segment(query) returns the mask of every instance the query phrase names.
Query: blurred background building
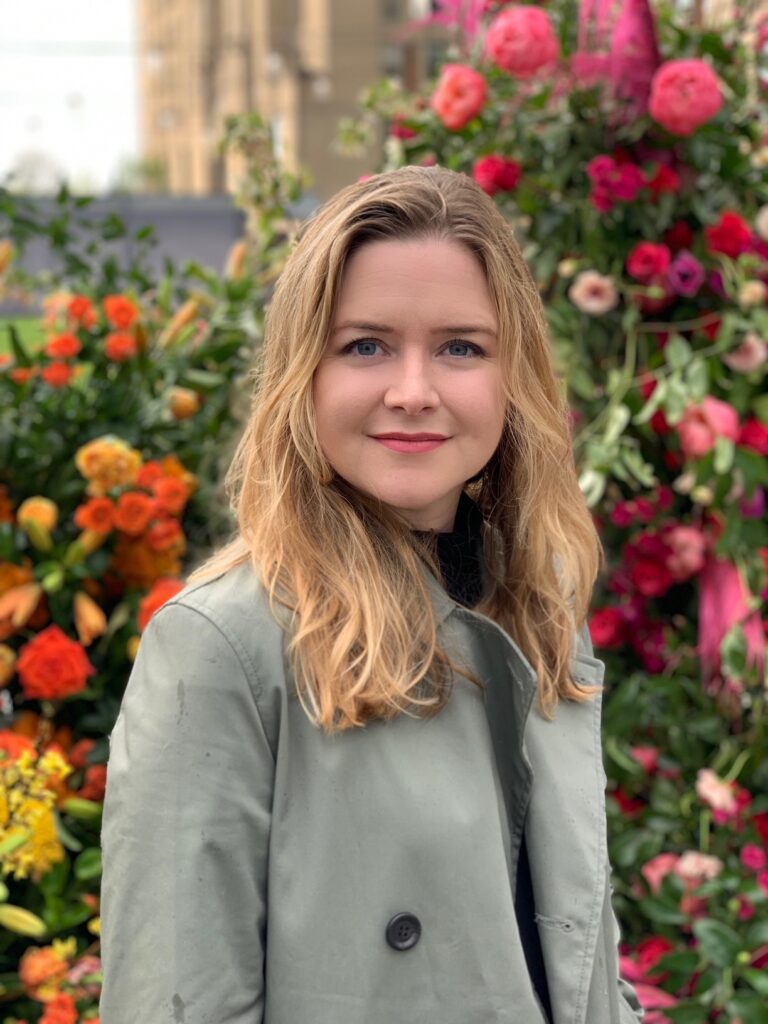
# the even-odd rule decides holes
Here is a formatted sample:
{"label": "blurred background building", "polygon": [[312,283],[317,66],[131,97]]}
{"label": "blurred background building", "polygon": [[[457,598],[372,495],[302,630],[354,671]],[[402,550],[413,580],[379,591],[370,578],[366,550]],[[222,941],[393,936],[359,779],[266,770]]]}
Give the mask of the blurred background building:
{"label": "blurred background building", "polygon": [[322,199],[371,167],[335,151],[333,143],[340,118],[354,114],[361,90],[384,76],[399,78],[407,88],[417,88],[431,70],[435,43],[403,30],[407,23],[430,12],[430,0],[173,0],[135,0],[140,102],[140,137],[145,167],[155,167],[167,191],[191,195],[227,191],[229,171],[217,150],[225,116],[256,110],[271,128],[278,153],[290,171],[310,170],[313,192]]}

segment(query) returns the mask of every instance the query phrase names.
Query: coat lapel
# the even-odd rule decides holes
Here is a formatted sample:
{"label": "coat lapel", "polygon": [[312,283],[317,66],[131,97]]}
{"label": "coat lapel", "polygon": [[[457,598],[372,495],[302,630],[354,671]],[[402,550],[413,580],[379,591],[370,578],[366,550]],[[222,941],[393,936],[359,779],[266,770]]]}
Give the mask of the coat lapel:
{"label": "coat lapel", "polygon": [[[607,861],[605,802],[600,730],[601,692],[584,703],[560,702],[552,722],[533,712],[528,721],[524,740],[534,776],[525,832],[530,859],[537,917],[555,1024],[584,1024],[604,893]],[[576,681],[592,684],[602,683],[603,663],[585,655],[577,654],[573,664]]]}

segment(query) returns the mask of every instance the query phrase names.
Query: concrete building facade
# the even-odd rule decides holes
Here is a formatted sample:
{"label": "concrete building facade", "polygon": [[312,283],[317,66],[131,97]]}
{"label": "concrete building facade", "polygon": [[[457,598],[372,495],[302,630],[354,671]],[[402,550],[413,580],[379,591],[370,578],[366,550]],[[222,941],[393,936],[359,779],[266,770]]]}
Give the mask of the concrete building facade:
{"label": "concrete building facade", "polygon": [[426,45],[401,31],[404,23],[427,12],[430,0],[162,0],[137,0],[141,126],[144,159],[163,168],[167,190],[177,194],[202,194],[225,191],[228,172],[217,150],[225,116],[255,109],[272,128],[278,153],[289,170],[309,169],[313,179],[313,190],[321,199],[367,170],[362,161],[336,154],[332,144],[340,118],[354,114],[361,90],[384,75],[400,77],[407,88],[415,88],[429,71]]}

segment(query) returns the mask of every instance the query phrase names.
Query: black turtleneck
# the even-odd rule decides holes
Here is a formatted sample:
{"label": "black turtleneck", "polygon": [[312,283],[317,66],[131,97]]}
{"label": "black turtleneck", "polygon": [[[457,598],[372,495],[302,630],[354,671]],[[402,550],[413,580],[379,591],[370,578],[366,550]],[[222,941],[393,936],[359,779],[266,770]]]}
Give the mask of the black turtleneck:
{"label": "black turtleneck", "polygon": [[[457,509],[453,531],[437,534],[435,549],[446,589],[452,599],[470,608],[479,602],[483,589],[481,564],[482,554],[481,531],[483,520],[481,510],[463,491]],[[535,920],[535,906],[527,847],[523,835],[519,857],[516,882],[515,908],[521,940],[531,980],[548,1022],[553,1021],[545,968],[538,930]],[[428,534],[420,532],[420,536],[427,538]]]}

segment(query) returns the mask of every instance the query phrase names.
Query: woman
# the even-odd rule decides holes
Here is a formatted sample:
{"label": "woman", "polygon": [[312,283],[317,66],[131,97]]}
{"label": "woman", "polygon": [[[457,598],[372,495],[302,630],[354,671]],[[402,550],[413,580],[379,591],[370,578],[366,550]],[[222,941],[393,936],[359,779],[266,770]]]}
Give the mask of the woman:
{"label": "woman", "polygon": [[618,1024],[642,1019],[634,994],[618,977],[615,920],[611,911],[599,725],[602,663],[593,658],[584,622],[599,558],[599,542],[576,480],[565,403],[553,372],[541,301],[509,227],[488,198],[469,178],[438,168],[403,168],[343,189],[308,223],[285,267],[269,310],[263,364],[253,410],[228,477],[239,527],[237,538],[197,571],[186,588],[155,615],[145,633],[111,740],[104,832],[102,1024],[389,1024],[393,1021],[421,1024]]}

